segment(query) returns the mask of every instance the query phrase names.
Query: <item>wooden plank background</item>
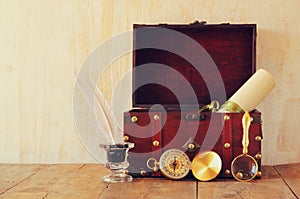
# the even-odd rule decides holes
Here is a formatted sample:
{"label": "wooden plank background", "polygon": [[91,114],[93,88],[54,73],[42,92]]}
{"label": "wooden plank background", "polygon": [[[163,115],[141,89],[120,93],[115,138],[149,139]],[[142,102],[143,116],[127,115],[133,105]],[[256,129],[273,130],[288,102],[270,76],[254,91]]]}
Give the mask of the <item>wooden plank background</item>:
{"label": "wooden plank background", "polygon": [[[204,0],[74,0],[48,0],[44,1],[34,0],[0,0],[0,156],[0,163],[63,163],[96,162],[85,149],[78,138],[73,120],[72,98],[75,75],[89,54],[95,47],[113,36],[125,31],[132,30],[132,23],[190,23],[196,20],[205,20],[209,23],[219,23],[223,22],[238,23],[258,23],[257,52],[257,67],[269,70],[275,77],[277,86],[273,91],[258,108],[263,112],[263,129],[264,133],[263,148],[263,164],[272,164],[300,162],[300,135],[297,128],[300,98],[298,81],[300,77],[298,66],[300,62],[300,30],[299,17],[300,1],[296,0],[280,1],[266,0],[218,0],[214,1]],[[129,54],[116,60],[98,84],[109,100],[114,87],[123,75],[131,69],[131,58]],[[125,88],[123,93],[128,93],[130,88]],[[124,96],[126,100],[130,97]]]}
{"label": "wooden plank background", "polygon": [[98,198],[123,199],[132,198],[162,199],[169,198],[181,198],[185,199],[202,198],[222,198],[226,199],[245,198],[257,198],[261,199],[276,198],[299,198],[299,187],[300,181],[299,168],[299,164],[272,166],[263,166],[262,171],[262,178],[247,182],[241,182],[231,179],[215,179],[208,182],[204,182],[193,180],[169,180],[165,178],[134,178],[132,183],[105,183],[101,181],[101,178],[110,172],[102,165],[96,164],[56,165],[14,165],[0,164],[0,199],[30,199],[35,198],[52,199],[76,198],[89,199]]}

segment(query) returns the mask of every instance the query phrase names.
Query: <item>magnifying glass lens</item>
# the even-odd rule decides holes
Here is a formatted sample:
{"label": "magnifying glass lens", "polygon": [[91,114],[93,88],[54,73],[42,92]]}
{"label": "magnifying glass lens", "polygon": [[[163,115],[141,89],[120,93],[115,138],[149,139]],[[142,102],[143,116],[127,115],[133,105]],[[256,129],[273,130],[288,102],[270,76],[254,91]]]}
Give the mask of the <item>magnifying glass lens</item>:
{"label": "magnifying glass lens", "polygon": [[239,157],[233,162],[232,167],[232,173],[237,179],[242,181],[247,180],[245,181],[250,180],[254,178],[257,172],[257,164],[254,159],[246,155],[244,155]]}

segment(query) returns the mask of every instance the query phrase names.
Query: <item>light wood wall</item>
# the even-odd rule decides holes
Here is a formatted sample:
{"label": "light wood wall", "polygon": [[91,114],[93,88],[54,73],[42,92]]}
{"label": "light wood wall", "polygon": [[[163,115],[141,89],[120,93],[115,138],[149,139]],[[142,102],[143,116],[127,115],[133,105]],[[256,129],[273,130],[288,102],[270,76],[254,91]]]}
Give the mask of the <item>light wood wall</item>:
{"label": "light wood wall", "polygon": [[[257,50],[257,67],[269,70],[275,77],[277,86],[258,108],[263,114],[263,164],[272,164],[300,162],[300,134],[297,127],[300,108],[299,78],[300,46],[300,0],[242,0],[92,0],[23,0],[0,0],[0,136],[0,163],[57,163],[80,162],[96,162],[83,146],[76,132],[73,120],[72,97],[75,75],[89,54],[95,47],[113,36],[125,31],[132,30],[132,23],[190,23],[196,20],[204,20],[210,23],[258,23]],[[114,62],[114,67],[106,72],[100,84],[103,91],[109,98],[112,88],[122,75],[129,71],[131,67],[130,54]]]}

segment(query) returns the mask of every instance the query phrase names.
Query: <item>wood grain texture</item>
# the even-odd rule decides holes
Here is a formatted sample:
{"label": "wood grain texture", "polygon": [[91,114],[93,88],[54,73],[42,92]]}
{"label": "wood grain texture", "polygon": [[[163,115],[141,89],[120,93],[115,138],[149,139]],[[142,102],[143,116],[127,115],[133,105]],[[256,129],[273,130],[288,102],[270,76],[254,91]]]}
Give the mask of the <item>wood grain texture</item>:
{"label": "wood grain texture", "polygon": [[107,188],[100,195],[99,199],[104,199],[108,198],[115,199],[140,198],[158,199],[173,198],[177,198],[179,197],[185,199],[196,198],[196,182],[190,181],[172,181],[164,179],[134,179],[134,183],[122,184],[109,184]]}
{"label": "wood grain texture", "polygon": [[29,178],[35,174],[39,171],[48,167],[48,165],[32,165],[28,166],[20,165],[6,165],[0,164],[0,190],[0,194],[2,194],[15,186],[19,184],[26,179]]}
{"label": "wood grain texture", "polygon": [[226,198],[230,199],[241,198],[259,198],[263,199],[274,198],[296,198],[294,194],[290,190],[276,171],[272,166],[265,166],[261,169],[263,174],[261,179],[248,182],[238,182],[230,180],[226,181],[218,180],[212,183],[199,182],[198,187],[198,198]]}
{"label": "wood grain texture", "polygon": [[300,179],[299,175],[300,171],[299,164],[290,164],[288,165],[281,165],[275,166],[275,168],[280,175],[284,180],[284,181],[290,188],[294,193],[295,195],[300,196]]}
{"label": "wood grain texture", "polygon": [[47,194],[47,199],[66,198],[80,198],[85,199],[97,198],[107,186],[105,183],[102,183],[101,178],[110,172],[99,165],[85,165],[78,169],[73,171],[67,175],[58,180],[55,184]]}
{"label": "wood grain texture", "polygon": [[[106,40],[122,32],[131,30],[133,23],[145,23],[149,24],[166,23],[190,23],[196,20],[205,20],[209,23],[258,23],[257,48],[257,67],[266,69],[275,76],[277,86],[258,108],[262,112],[264,137],[263,144],[263,164],[272,164],[300,162],[300,144],[300,135],[298,131],[296,120],[300,101],[298,80],[300,76],[298,68],[299,60],[300,33],[299,14],[300,4],[298,0],[281,1],[265,0],[247,0],[243,1],[233,0],[216,1],[202,0],[144,0],[140,1],[132,0],[92,0],[60,1],[56,0],[43,2],[36,0],[21,1],[17,0],[8,1],[0,0],[0,89],[1,93],[0,102],[0,162],[13,163],[63,163],[96,162],[81,143],[73,121],[72,95],[75,77],[85,59],[94,48]],[[100,80],[99,86],[110,101],[112,98],[113,88],[118,82],[131,68],[131,56],[129,54],[115,61]],[[123,93],[127,105],[129,100],[130,86],[123,87]],[[118,120],[121,125],[122,113],[116,113]]]}
{"label": "wood grain texture", "polygon": [[[1,194],[1,197],[6,198],[32,198],[33,193],[38,199],[44,197],[54,189],[58,182],[59,186],[59,181],[63,179],[68,178],[73,175],[74,172],[79,173],[79,170],[85,165],[50,165],[35,173],[29,177],[25,178],[19,183],[17,185]],[[26,170],[32,166],[30,165],[23,165],[18,167],[16,166],[11,172],[22,172],[22,170]],[[9,180],[11,177],[8,176],[5,180]]]}
{"label": "wood grain texture", "polygon": [[[67,198],[98,199],[116,199],[139,198],[159,199],[172,198],[187,198],[191,199],[196,198],[264,198],[295,198],[299,197],[299,164],[290,165],[268,166],[263,166],[263,175],[261,179],[248,182],[238,182],[233,179],[223,180],[215,180],[208,182],[200,182],[192,180],[181,180],[177,181],[158,178],[134,178],[133,182],[129,183],[102,183],[101,178],[110,172],[101,165],[91,164],[86,165],[0,165],[0,170],[6,173],[0,172],[0,190],[0,199],[47,199],[58,198],[63,199]],[[2,191],[4,187],[8,187],[6,182],[17,182],[9,188]]]}

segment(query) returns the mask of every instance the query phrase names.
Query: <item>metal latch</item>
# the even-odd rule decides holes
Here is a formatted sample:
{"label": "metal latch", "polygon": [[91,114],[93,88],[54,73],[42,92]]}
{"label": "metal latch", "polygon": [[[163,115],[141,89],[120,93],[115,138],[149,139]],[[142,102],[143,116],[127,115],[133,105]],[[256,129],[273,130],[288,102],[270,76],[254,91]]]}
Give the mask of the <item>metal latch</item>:
{"label": "metal latch", "polygon": [[200,114],[199,113],[195,114],[188,114],[185,116],[187,120],[190,120],[201,121],[205,120],[206,116],[204,114]]}
{"label": "metal latch", "polygon": [[200,21],[200,23],[197,19],[195,22],[189,24],[192,25],[204,25],[208,22],[204,21]]}

